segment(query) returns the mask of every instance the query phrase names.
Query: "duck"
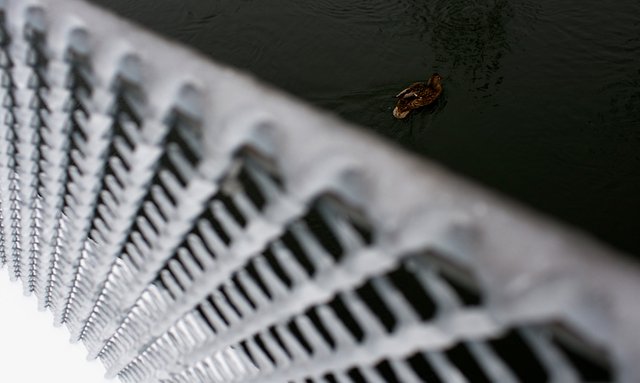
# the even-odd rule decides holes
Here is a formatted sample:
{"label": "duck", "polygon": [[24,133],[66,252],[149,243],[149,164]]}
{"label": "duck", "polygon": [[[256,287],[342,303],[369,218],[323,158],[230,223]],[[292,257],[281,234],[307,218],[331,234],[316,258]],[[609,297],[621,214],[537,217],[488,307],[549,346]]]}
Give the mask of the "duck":
{"label": "duck", "polygon": [[398,119],[405,119],[413,110],[427,106],[435,102],[439,97],[443,91],[442,78],[438,73],[433,73],[427,82],[415,82],[395,96],[398,100],[393,112],[393,116]]}

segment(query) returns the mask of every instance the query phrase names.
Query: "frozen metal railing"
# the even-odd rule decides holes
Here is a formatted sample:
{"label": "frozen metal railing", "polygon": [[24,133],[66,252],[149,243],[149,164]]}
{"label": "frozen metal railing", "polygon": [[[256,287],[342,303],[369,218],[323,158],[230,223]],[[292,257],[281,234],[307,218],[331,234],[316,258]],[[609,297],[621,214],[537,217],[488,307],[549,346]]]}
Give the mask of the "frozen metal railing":
{"label": "frozen metal railing", "polygon": [[0,262],[38,299],[39,307],[52,309],[55,324],[66,324],[74,341],[82,340],[92,357],[101,358],[109,373],[127,382],[515,382],[640,381],[640,310],[637,305],[640,277],[638,267],[590,240],[513,206],[434,167],[233,71],[212,63],[77,0],[0,0],[0,64],[2,91],[0,154]]}

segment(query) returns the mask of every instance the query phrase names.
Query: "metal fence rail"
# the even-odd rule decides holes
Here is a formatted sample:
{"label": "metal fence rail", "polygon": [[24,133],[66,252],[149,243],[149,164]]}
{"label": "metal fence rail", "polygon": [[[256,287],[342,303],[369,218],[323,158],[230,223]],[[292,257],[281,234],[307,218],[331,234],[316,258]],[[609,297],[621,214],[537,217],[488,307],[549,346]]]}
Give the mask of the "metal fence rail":
{"label": "metal fence rail", "polygon": [[74,340],[84,342],[91,357],[100,358],[110,374],[128,382],[565,382],[640,381],[640,310],[637,306],[640,276],[638,267],[588,239],[514,206],[339,121],[309,108],[233,70],[215,64],[77,0],[0,0],[1,133],[0,144],[0,260],[13,280],[21,280],[26,294],[35,294],[41,308],[53,311],[55,324],[66,324]]}

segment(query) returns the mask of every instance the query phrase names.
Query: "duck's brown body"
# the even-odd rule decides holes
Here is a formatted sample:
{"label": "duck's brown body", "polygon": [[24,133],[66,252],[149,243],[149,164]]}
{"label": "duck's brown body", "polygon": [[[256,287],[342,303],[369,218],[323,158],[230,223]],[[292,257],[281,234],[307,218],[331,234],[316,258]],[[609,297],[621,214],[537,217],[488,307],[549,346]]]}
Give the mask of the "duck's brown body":
{"label": "duck's brown body", "polygon": [[395,118],[402,119],[408,116],[411,111],[431,104],[436,101],[443,91],[441,80],[442,80],[441,76],[437,74],[433,74],[427,82],[418,82],[411,85],[399,93],[396,97],[398,100],[393,112]]}

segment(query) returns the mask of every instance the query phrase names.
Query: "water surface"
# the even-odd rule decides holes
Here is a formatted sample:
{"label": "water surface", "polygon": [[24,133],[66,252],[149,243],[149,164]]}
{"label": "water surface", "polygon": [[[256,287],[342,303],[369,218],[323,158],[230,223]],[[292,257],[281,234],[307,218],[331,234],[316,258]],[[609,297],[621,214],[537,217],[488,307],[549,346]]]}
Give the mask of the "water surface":
{"label": "water surface", "polygon": [[[591,0],[317,0],[93,0],[167,36],[187,44],[217,60],[250,71],[257,76],[320,107],[374,131],[407,148],[559,218],[579,226],[622,249],[640,255],[640,225],[636,221],[640,213],[640,2],[636,0],[599,1]],[[445,76],[445,94],[435,109],[419,113],[402,122],[391,116],[395,94],[409,83],[425,79],[434,71]]]}

